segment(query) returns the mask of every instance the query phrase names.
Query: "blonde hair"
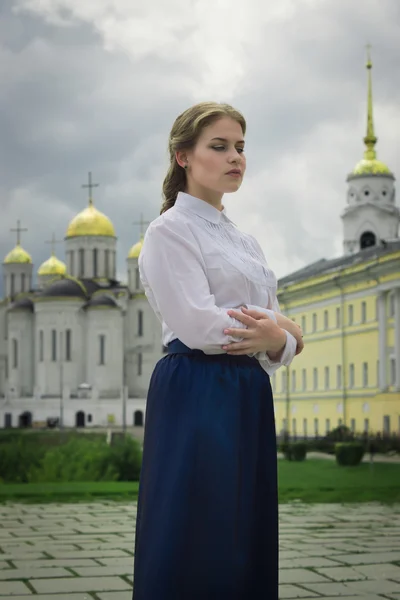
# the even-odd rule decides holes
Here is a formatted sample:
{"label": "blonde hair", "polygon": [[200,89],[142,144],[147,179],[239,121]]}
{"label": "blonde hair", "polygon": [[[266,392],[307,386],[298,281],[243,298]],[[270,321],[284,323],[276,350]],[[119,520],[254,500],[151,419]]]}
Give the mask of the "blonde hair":
{"label": "blonde hair", "polygon": [[241,126],[244,135],[246,131],[246,121],[241,113],[228,104],[212,102],[203,102],[193,106],[178,116],[174,123],[169,136],[169,147],[170,165],[162,186],[163,202],[160,213],[161,214],[166,211],[174,205],[179,191],[185,191],[187,181],[185,169],[180,166],[176,160],[176,151],[189,150],[194,148],[203,129],[209,125],[224,117],[229,117],[238,122]]}

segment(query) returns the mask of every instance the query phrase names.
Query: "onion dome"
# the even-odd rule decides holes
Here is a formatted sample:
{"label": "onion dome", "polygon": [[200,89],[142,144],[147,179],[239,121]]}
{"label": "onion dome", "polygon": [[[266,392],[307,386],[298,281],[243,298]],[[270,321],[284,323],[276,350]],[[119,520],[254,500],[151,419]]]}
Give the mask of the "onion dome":
{"label": "onion dome", "polygon": [[141,239],[137,243],[132,246],[128,254],[128,258],[133,258],[137,259],[139,256],[143,246],[143,237],[141,237]]}
{"label": "onion dome", "polygon": [[374,131],[373,112],[372,87],[372,76],[371,78],[372,62],[369,54],[366,65],[368,74],[368,87],[367,110],[367,129],[364,141],[366,148],[363,159],[359,161],[351,173],[349,174],[348,179],[355,177],[367,175],[377,176],[378,175],[385,175],[394,178],[388,166],[376,158],[376,153],[375,146],[377,142],[377,138]]}
{"label": "onion dome", "polygon": [[58,298],[63,298],[78,297],[83,299],[87,298],[87,294],[84,286],[79,281],[72,278],[64,277],[62,278],[50,283],[42,292],[39,297],[51,298],[49,297]]}
{"label": "onion dome", "polygon": [[33,304],[32,300],[28,297],[22,297],[18,299],[10,306],[9,310],[26,310],[32,312],[33,312]]}
{"label": "onion dome", "polygon": [[85,306],[85,308],[99,308],[103,309],[108,308],[114,309],[118,307],[114,299],[107,295],[103,294],[97,294],[90,299]]}
{"label": "onion dome", "polygon": [[29,253],[25,251],[18,242],[14,249],[10,251],[7,255],[4,260],[4,264],[32,264],[32,259]]}
{"label": "onion dome", "polygon": [[116,237],[114,227],[112,223],[108,217],[94,207],[92,199],[90,199],[89,204],[86,208],[73,218],[68,227],[66,234],[66,238],[70,238],[80,236],[93,236]]}
{"label": "onion dome", "polygon": [[52,253],[49,259],[42,263],[38,270],[38,276],[61,275],[66,275],[66,265],[60,260]]}

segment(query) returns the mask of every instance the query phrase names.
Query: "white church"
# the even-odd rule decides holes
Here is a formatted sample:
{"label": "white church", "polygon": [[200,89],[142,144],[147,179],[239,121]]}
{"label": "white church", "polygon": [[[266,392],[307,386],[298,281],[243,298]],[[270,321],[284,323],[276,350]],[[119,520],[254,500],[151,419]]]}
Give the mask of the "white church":
{"label": "white church", "polygon": [[143,240],[143,219],[141,238],[130,250],[127,259],[127,286],[116,280],[116,232],[110,219],[95,207],[92,197],[92,181],[89,175],[89,204],[68,225],[65,236],[66,265],[54,253],[54,236],[51,256],[37,270],[37,284],[33,288],[33,262],[31,256],[21,245],[21,234],[24,230],[17,222],[17,244],[5,257],[3,263],[4,299],[0,301],[0,427],[16,427],[45,426],[49,423],[65,427],[104,426],[143,426],[147,391],[154,365],[164,354],[161,339],[161,326],[147,302],[139,277],[138,260]]}

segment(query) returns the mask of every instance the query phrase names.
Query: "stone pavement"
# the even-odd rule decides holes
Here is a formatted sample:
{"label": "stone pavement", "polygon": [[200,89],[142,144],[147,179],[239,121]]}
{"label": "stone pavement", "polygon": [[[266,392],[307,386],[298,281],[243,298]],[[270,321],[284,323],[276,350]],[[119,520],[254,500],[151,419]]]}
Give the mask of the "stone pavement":
{"label": "stone pavement", "polygon": [[[136,506],[109,502],[97,502],[92,504],[62,504],[28,505],[9,504],[0,506],[0,598],[47,600],[131,600],[134,526]],[[280,558],[280,600],[311,599],[374,600],[381,598],[400,600],[400,506],[391,507],[376,505],[306,505],[294,504],[280,506],[281,527],[280,536],[281,551]]]}

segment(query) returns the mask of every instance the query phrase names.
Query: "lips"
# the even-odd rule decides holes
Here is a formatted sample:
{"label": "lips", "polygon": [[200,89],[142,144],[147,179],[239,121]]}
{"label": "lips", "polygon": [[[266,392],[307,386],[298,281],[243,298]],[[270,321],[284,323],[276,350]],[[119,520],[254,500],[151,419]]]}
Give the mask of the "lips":
{"label": "lips", "polygon": [[241,171],[238,169],[234,169],[230,171],[226,174],[231,175],[241,175]]}

